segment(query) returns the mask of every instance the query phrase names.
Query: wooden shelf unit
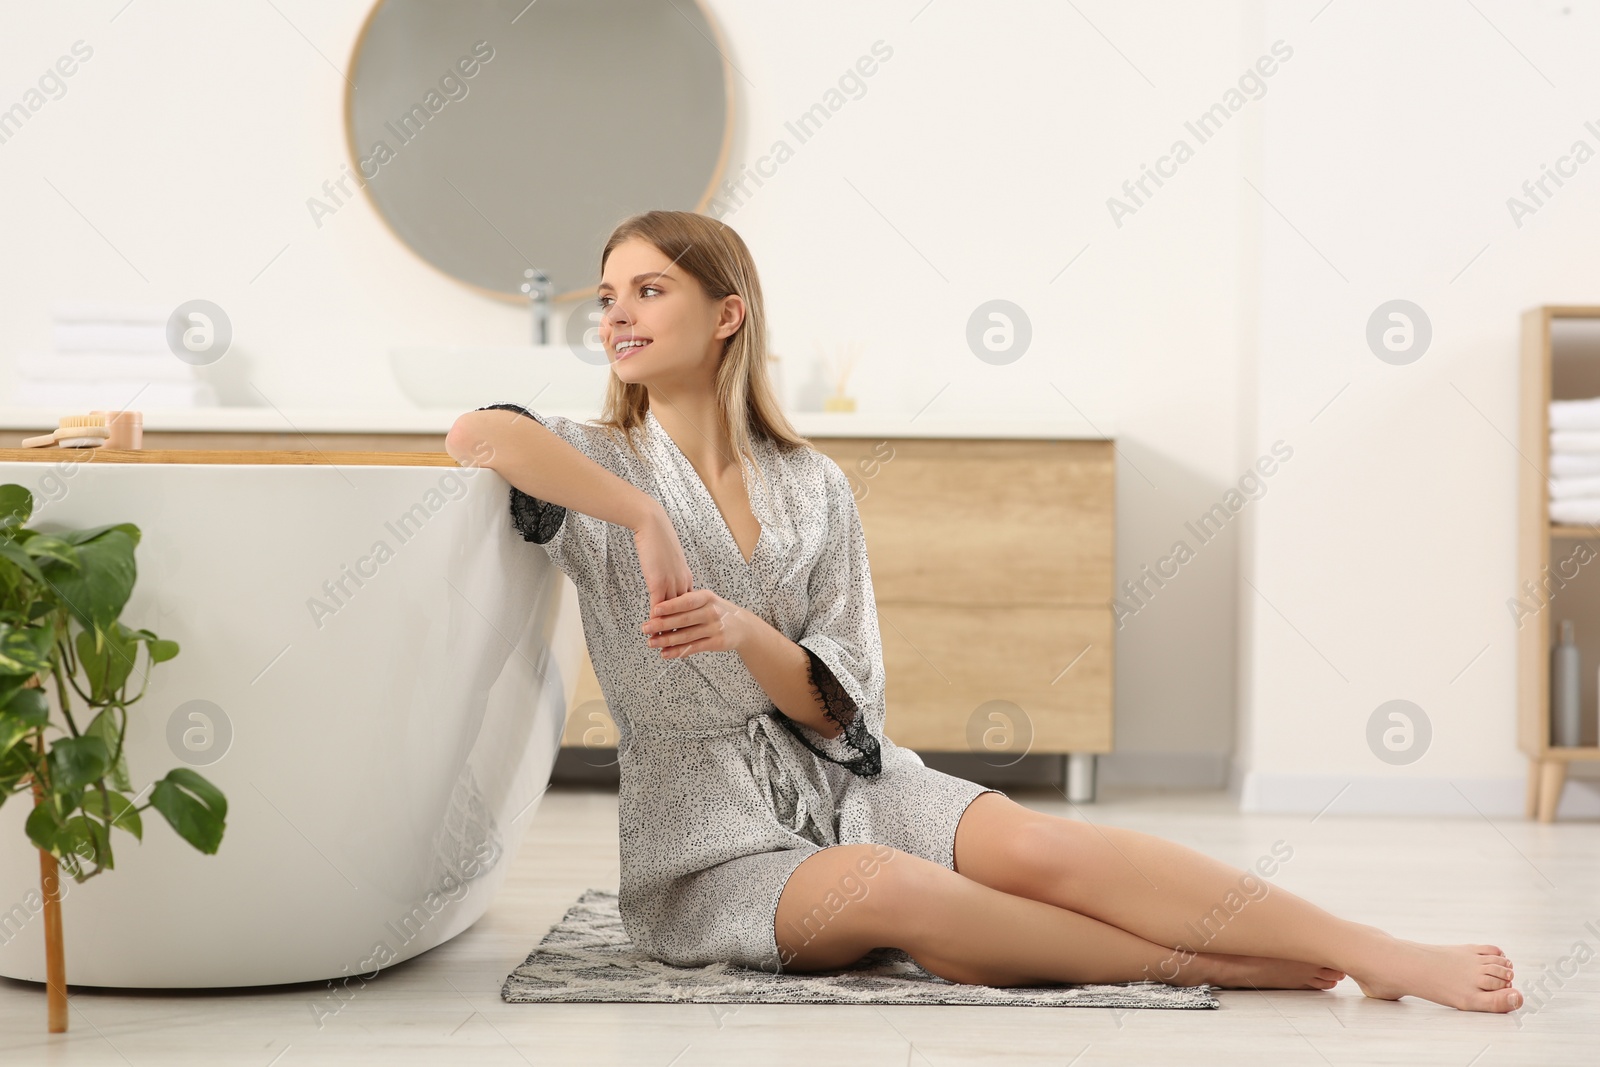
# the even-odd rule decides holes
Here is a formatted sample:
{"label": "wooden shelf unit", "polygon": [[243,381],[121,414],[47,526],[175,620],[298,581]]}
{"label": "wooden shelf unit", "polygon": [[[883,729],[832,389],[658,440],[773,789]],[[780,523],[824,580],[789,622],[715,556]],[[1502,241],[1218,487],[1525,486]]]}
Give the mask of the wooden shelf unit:
{"label": "wooden shelf unit", "polygon": [[[1549,567],[1552,541],[1595,541],[1595,552],[1600,555],[1600,525],[1555,524],[1550,521],[1548,484],[1550,457],[1549,404],[1553,396],[1554,360],[1551,326],[1556,319],[1600,320],[1600,306],[1548,305],[1527,309],[1522,316],[1520,414],[1520,449],[1524,462],[1519,464],[1517,586],[1527,579],[1540,586]],[[1563,747],[1551,745],[1550,666],[1557,612],[1547,608],[1518,630],[1518,746],[1529,759],[1526,816],[1544,822],[1553,822],[1570,763],[1600,760],[1600,746]]]}

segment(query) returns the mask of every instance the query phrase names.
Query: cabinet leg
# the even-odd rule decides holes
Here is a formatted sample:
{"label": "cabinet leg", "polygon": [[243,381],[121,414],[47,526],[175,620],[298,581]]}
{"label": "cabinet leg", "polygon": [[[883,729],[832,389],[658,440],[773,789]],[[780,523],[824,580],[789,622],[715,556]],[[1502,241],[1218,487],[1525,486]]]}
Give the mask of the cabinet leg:
{"label": "cabinet leg", "polygon": [[1537,817],[1542,767],[1542,760],[1530,757],[1528,766],[1525,811],[1525,818],[1531,821]]}
{"label": "cabinet leg", "polygon": [[1066,794],[1069,801],[1076,803],[1090,803],[1095,800],[1096,790],[1096,772],[1095,753],[1071,753],[1066,756]]}
{"label": "cabinet leg", "polygon": [[1566,760],[1546,759],[1541,766],[1538,811],[1538,821],[1547,823],[1554,821],[1559,800],[1564,784],[1566,775]]}

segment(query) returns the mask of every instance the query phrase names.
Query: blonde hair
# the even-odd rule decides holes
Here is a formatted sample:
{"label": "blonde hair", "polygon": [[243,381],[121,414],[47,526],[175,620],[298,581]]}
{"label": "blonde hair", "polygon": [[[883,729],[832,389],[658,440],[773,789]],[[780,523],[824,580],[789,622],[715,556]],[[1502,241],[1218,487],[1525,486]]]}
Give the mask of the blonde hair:
{"label": "blonde hair", "polygon": [[[754,455],[752,440],[760,437],[784,451],[812,446],[796,432],[782,411],[770,378],[764,305],[757,270],[748,248],[738,233],[721,221],[695,212],[655,210],[630,216],[617,226],[606,243],[599,263],[602,273],[611,252],[630,238],[642,238],[697,280],[709,299],[715,301],[737,294],[745,304],[745,316],[739,328],[724,341],[723,354],[717,368],[714,386],[723,433],[738,454],[750,459],[765,483],[766,477]],[[635,455],[640,455],[633,439],[633,430],[643,426],[649,398],[645,385],[625,382],[613,374],[609,378],[601,415],[594,423],[621,434]]]}

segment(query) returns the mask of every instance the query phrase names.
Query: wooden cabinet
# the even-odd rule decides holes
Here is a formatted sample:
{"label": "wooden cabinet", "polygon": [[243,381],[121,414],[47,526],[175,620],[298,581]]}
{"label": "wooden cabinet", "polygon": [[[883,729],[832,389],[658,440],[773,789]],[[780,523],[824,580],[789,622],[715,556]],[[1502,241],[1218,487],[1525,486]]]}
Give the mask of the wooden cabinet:
{"label": "wooden cabinet", "polygon": [[[1109,440],[1057,440],[812,438],[813,444],[836,461],[851,479],[865,530],[878,610],[887,681],[887,733],[900,745],[923,751],[1003,753],[1103,753],[1112,750],[1114,651],[1114,448]],[[588,748],[615,745],[615,728],[605,716],[598,682],[586,663],[563,744]]]}

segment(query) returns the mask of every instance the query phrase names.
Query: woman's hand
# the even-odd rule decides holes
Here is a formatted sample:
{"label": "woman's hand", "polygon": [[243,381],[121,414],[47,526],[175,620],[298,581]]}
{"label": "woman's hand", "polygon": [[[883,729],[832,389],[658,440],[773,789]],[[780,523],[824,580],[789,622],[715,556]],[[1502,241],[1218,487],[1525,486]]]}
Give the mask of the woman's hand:
{"label": "woman's hand", "polygon": [[652,609],[663,602],[688,592],[692,586],[692,576],[674,527],[664,508],[656,501],[634,531],[636,549]]}
{"label": "woman's hand", "polygon": [[738,651],[749,636],[754,617],[742,607],[727,601],[709,589],[693,589],[682,595],[657,604],[642,626],[651,647],[661,650],[663,658],[680,658],[690,654],[709,651]]}

